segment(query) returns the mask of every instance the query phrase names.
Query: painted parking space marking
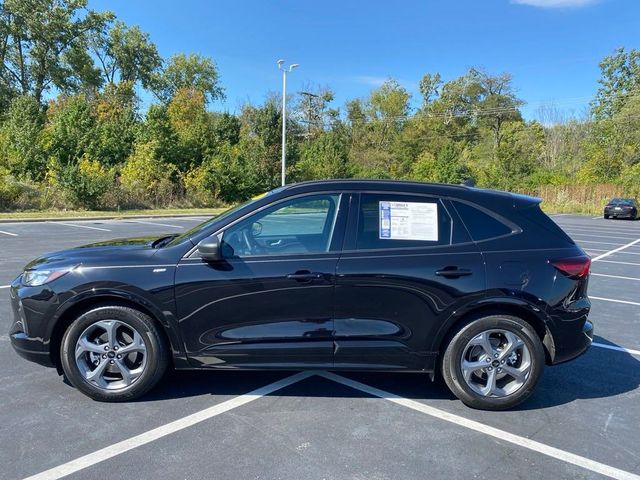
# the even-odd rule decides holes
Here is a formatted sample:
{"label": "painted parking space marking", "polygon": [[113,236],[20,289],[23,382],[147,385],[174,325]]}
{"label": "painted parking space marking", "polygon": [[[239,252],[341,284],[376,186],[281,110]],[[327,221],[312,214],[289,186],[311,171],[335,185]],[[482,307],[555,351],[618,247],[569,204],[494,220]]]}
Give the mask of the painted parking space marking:
{"label": "painted parking space marking", "polygon": [[640,350],[638,350],[630,349],[614,345],[610,345],[597,342],[592,342],[592,346],[600,348],[606,349],[623,352],[626,353],[636,356],[640,356]]}
{"label": "painted parking space marking", "polygon": [[613,278],[619,279],[636,281],[640,281],[640,278],[631,277],[625,276],[614,275],[606,274],[595,273],[591,272],[590,274],[591,276],[595,276]]}
{"label": "painted parking space marking", "polygon": [[636,302],[624,300],[611,299],[609,298],[593,296],[589,295],[589,299],[617,303],[639,306],[640,306],[640,302]]}
{"label": "painted parking space marking", "polygon": [[599,260],[600,262],[605,263],[618,264],[625,265],[640,266],[640,263],[629,262],[610,260]]}
{"label": "painted parking space marking", "polygon": [[593,259],[592,258],[592,262],[599,261],[604,258],[615,253],[619,252],[640,242],[640,238],[637,239],[624,245],[604,253],[600,255]]}
{"label": "painted parking space marking", "polygon": [[14,233],[1,230],[0,229],[0,234],[2,234],[10,236],[17,236],[19,235]]}
{"label": "painted parking space marking", "polygon": [[56,222],[47,222],[49,223],[53,223],[66,226],[72,227],[89,229],[108,232],[111,232],[111,230],[103,228],[84,225],[68,223]]}
{"label": "painted parking space marking", "polygon": [[167,224],[148,221],[132,220],[127,220],[124,222],[128,223],[145,224],[150,225],[167,227],[172,228],[176,228],[183,229],[184,227],[182,226]]}
{"label": "painted parking space marking", "polygon": [[300,372],[254,390],[250,392],[220,403],[143,433],[111,445],[35,475],[26,478],[23,480],[54,480],[59,479],[79,471],[171,434],[190,427],[221,414],[249,403],[300,381],[313,375],[313,372]]}
{"label": "painted parking space marking", "polygon": [[556,459],[611,478],[622,480],[640,480],[640,476],[630,472],[623,470],[571,453],[525,437],[521,436],[457,415],[448,412],[362,383],[336,374],[327,372],[318,372],[319,375],[344,385],[427,415],[495,438],[500,441],[506,442]]}
{"label": "painted parking space marking", "polygon": [[591,243],[607,245],[620,245],[620,243],[610,242],[595,241],[589,240],[581,240],[577,243]]}
{"label": "painted parking space marking", "polygon": [[1,287],[0,285],[0,289],[10,288],[10,285],[2,285]]}
{"label": "painted parking space marking", "polygon": [[637,235],[616,236],[612,235],[594,234],[590,234],[574,232],[570,231],[570,236],[573,237],[583,237],[583,236],[599,238],[604,239],[618,239],[623,240],[636,239]]}

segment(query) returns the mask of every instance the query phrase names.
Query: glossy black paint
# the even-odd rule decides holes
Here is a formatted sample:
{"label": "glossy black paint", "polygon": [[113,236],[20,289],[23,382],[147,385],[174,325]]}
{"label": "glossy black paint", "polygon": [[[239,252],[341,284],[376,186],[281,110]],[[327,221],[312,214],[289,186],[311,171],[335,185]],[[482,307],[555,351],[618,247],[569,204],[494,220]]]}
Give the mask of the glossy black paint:
{"label": "glossy black paint", "polygon": [[[142,309],[158,321],[171,344],[176,368],[317,368],[433,371],[444,342],[460,323],[474,315],[501,312],[519,315],[534,325],[545,345],[549,363],[563,362],[582,353],[589,346],[593,326],[586,320],[590,305],[586,294],[587,280],[564,277],[548,260],[585,254],[538,209],[537,200],[522,196],[458,186],[386,181],[329,181],[298,184],[276,190],[181,236],[158,243],[156,238],[117,240],[50,254],[29,263],[28,269],[76,268],[42,287],[26,287],[18,276],[10,288],[14,317],[9,337],[20,355],[47,366],[58,366],[59,343],[64,329],[81,311],[99,303],[122,303]],[[328,251],[320,253],[285,253],[205,262],[198,256],[197,243],[214,235],[220,240],[225,230],[251,214],[292,198],[320,194],[339,195],[340,203]],[[451,245],[365,250],[357,249],[359,201],[364,192],[408,196],[433,200],[451,220]],[[478,241],[465,225],[454,202],[468,202],[507,225],[508,234]]]}

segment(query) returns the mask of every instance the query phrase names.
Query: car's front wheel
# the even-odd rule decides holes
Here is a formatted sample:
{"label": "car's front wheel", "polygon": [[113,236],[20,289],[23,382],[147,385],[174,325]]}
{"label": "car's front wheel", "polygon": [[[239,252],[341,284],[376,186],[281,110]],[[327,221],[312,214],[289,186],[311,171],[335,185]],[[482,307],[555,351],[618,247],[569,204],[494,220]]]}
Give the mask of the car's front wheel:
{"label": "car's front wheel", "polygon": [[143,312],[127,307],[114,305],[97,307],[82,314],[66,330],[61,345],[61,364],[67,378],[76,388],[95,400],[114,402],[132,400],[139,397],[155,386],[166,370],[168,362],[168,349],[165,340],[151,318]]}
{"label": "car's front wheel", "polygon": [[534,390],[541,376],[545,362],[544,348],[537,334],[530,324],[519,318],[508,315],[493,315],[476,319],[466,324],[453,336],[444,353],[441,370],[445,381],[450,390],[465,404],[474,408],[489,410],[502,410],[511,408],[525,401]]}
{"label": "car's front wheel", "polygon": [[605,214],[604,215],[604,219],[608,219],[609,217],[609,215]]}

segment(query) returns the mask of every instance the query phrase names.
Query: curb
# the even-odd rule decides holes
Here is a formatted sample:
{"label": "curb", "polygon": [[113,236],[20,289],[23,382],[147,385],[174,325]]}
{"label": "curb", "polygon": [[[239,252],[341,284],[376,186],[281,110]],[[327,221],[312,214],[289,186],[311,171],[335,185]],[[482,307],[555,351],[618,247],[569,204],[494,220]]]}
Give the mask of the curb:
{"label": "curb", "polygon": [[178,218],[182,217],[186,218],[191,217],[214,217],[218,215],[210,212],[202,212],[204,213],[182,214],[165,214],[145,215],[141,214],[131,215],[90,216],[86,217],[49,217],[27,218],[12,218],[2,219],[0,216],[0,223],[18,223],[53,222],[76,221],[109,220],[139,219],[166,218]]}

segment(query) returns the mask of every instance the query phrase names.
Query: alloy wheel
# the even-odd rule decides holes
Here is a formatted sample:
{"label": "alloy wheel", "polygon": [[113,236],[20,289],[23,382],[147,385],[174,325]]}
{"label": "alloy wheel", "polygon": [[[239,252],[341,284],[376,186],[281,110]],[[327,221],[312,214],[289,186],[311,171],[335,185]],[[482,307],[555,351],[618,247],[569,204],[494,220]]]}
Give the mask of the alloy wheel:
{"label": "alloy wheel", "polygon": [[463,350],[461,361],[461,368],[464,381],[474,392],[484,397],[505,397],[514,393],[520,389],[529,377],[532,367],[532,357],[530,351],[521,337],[510,331],[502,329],[490,329],[477,335],[469,341]]}
{"label": "alloy wheel", "polygon": [[116,320],[102,320],[94,323],[85,329],[78,338],[75,348],[75,362],[82,376],[89,382],[100,388],[108,390],[116,390],[125,388],[134,383],[143,373],[146,365],[147,357],[147,347],[143,338],[140,333],[126,323]]}

